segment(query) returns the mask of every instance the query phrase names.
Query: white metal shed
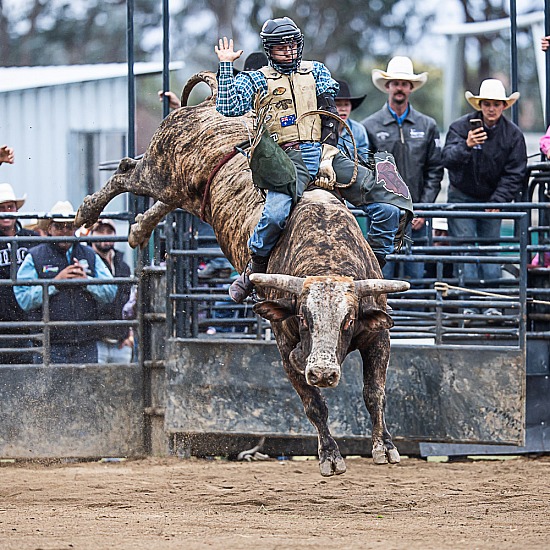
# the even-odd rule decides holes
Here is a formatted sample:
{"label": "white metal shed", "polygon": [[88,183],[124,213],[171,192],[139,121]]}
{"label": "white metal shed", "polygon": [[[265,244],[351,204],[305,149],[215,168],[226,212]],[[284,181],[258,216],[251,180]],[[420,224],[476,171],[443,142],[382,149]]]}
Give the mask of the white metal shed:
{"label": "white metal shed", "polygon": [[[98,170],[99,162],[118,159],[127,154],[128,109],[127,104],[127,64],[111,64],[0,68],[0,144],[7,144],[15,149],[15,165],[0,165],[0,181],[10,183],[18,194],[27,193],[26,211],[47,211],[57,200],[70,200],[76,208],[84,196],[102,186],[110,174]],[[135,76],[159,73],[162,69],[162,63],[135,63]],[[109,210],[125,210],[124,200],[111,203]],[[171,69],[182,68],[182,63],[173,63]]]}

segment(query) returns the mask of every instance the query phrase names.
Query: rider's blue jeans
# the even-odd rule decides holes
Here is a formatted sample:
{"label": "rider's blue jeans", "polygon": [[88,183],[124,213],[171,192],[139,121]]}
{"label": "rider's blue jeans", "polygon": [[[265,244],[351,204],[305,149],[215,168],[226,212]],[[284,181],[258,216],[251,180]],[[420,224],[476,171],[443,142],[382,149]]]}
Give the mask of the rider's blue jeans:
{"label": "rider's blue jeans", "polygon": [[[367,241],[376,255],[386,256],[394,251],[394,239],[398,228],[400,216],[400,209],[393,205],[385,203],[364,204],[364,194],[361,184],[371,173],[360,165],[358,177],[354,185],[341,191],[342,197],[364,211],[367,215],[368,225]],[[270,254],[285,226],[291,211],[293,198],[288,195],[268,190],[262,215],[248,242],[249,249],[254,254],[265,257]],[[296,164],[299,179],[308,179],[308,173],[312,179],[318,168],[318,157],[317,152],[313,151],[309,154],[296,155],[292,150],[291,160]],[[333,163],[337,166],[347,160],[339,154]],[[348,161],[349,166],[344,167],[350,171],[354,164]]]}
{"label": "rider's blue jeans", "polygon": [[248,242],[248,246],[251,252],[259,256],[268,256],[277,243],[277,241],[285,226],[291,210],[293,200],[291,196],[273,191],[267,191],[266,200],[261,217],[252,234]]}

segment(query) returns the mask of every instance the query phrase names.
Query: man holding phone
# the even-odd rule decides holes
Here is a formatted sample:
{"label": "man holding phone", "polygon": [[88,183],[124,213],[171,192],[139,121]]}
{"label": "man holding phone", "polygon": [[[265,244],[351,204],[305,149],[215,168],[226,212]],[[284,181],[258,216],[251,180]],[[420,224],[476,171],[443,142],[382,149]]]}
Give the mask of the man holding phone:
{"label": "man holding phone", "polygon": [[[57,216],[44,220],[43,226],[49,236],[56,239],[30,248],[17,273],[17,279],[30,281],[41,279],[51,279],[53,284],[48,285],[49,306],[49,316],[51,321],[92,321],[98,319],[98,308],[100,304],[107,304],[114,300],[117,289],[116,285],[107,283],[113,276],[93,249],[81,243],[69,240],[75,236],[74,209],[69,201],[59,201],[51,208],[51,213]],[[90,323],[63,327],[52,327],[50,332],[51,356],[51,363],[68,363],[72,364],[93,363],[98,362],[97,345],[97,328]],[[15,297],[21,308],[29,314],[29,319],[36,321],[42,320],[43,293],[41,285],[14,286]],[[82,285],[56,285],[55,281],[82,280]],[[86,281],[93,278],[105,280],[107,284],[95,285],[87,285]]]}
{"label": "man holding phone", "polygon": [[[466,91],[465,98],[476,111],[460,118],[451,124],[442,153],[443,164],[448,170],[449,180],[448,203],[494,203],[494,207],[487,208],[486,212],[500,212],[499,204],[512,202],[525,181],[527,170],[527,156],[524,136],[519,127],[503,115],[504,111],[512,106],[520,96],[519,91],[507,96],[503,83],[497,79],[487,79],[482,82],[478,96]],[[499,241],[501,219],[472,219],[448,218],[449,236],[463,238],[465,244],[489,245]],[[500,279],[501,269],[498,264],[464,264],[462,267],[466,281],[493,281]],[[501,311],[491,308],[484,313],[500,316]]]}

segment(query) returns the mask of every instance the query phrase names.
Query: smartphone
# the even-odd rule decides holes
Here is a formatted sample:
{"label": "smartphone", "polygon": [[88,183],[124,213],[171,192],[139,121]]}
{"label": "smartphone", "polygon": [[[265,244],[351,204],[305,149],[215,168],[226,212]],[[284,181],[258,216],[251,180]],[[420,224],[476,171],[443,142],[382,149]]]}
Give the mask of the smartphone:
{"label": "smartphone", "polygon": [[469,122],[471,130],[475,130],[475,129],[483,127],[483,121],[480,119],[469,119]]}

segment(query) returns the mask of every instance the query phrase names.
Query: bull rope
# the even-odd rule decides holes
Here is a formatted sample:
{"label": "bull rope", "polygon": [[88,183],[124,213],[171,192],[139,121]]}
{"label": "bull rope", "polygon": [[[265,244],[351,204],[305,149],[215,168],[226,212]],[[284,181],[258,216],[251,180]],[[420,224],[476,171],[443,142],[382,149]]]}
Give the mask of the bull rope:
{"label": "bull rope", "polygon": [[358,171],[358,154],[355,140],[351,129],[343,119],[337,115],[328,111],[320,110],[312,110],[304,113],[297,119],[296,124],[297,124],[304,118],[308,116],[318,115],[327,116],[340,122],[346,129],[350,135],[354,151],[354,168],[352,176],[349,183],[343,184],[336,182],[326,185],[319,182],[319,180],[315,180],[315,185],[332,191],[336,188],[340,188],[342,189],[350,187],[355,183]]}
{"label": "bull rope", "polygon": [[239,153],[237,146],[234,146],[232,150],[221,158],[213,169],[208,178],[206,183],[201,202],[200,213],[200,217],[201,221],[205,221],[205,214],[206,208],[210,201],[210,187],[213,180],[216,175],[223,166]]}
{"label": "bull rope", "polygon": [[[449,290],[456,290],[472,294],[475,294],[484,296],[500,298],[508,300],[519,300],[519,297],[511,296],[488,292],[456,286],[450,285],[446,283],[442,282],[434,282],[434,290],[441,292],[443,297],[447,296]],[[527,302],[534,304],[546,305],[550,305],[550,301],[545,301],[532,299],[528,299]]]}

